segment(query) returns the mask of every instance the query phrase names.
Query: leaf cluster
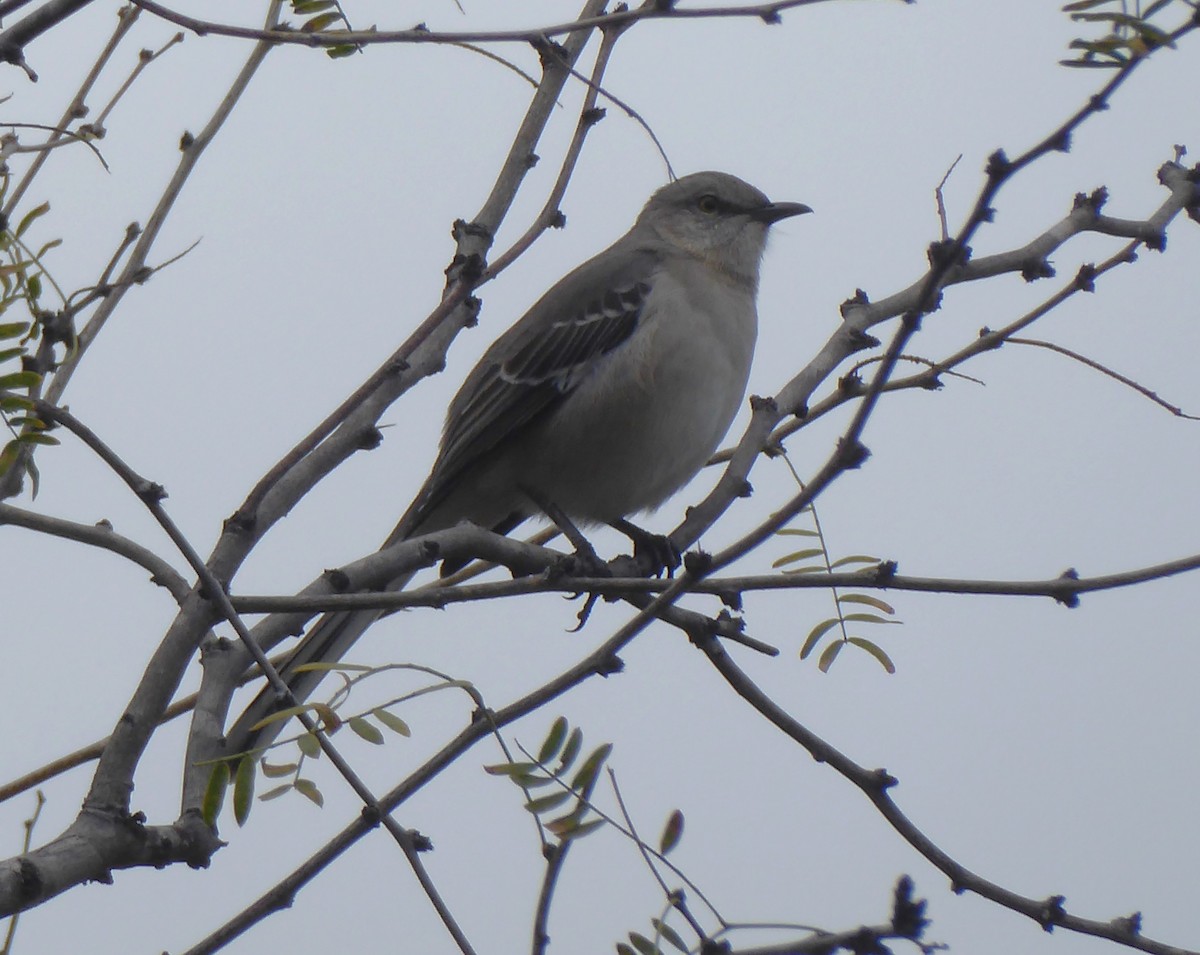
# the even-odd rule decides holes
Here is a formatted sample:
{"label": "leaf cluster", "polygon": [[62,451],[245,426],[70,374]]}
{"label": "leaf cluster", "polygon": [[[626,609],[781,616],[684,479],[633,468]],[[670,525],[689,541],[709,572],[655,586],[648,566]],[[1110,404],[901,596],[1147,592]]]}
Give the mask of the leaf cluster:
{"label": "leaf cluster", "polygon": [[[525,808],[537,817],[541,826],[563,842],[582,837],[605,825],[605,820],[594,815],[591,808],[590,798],[600,773],[612,750],[612,743],[601,744],[580,761],[584,743],[582,730],[577,727],[572,728],[563,716],[555,720],[537,752],[536,760],[516,761],[486,766],[485,771],[492,775],[505,776],[522,790],[526,797]],[[556,789],[541,797],[533,795],[534,790]],[[569,806],[564,813],[554,814]]]}
{"label": "leaf cluster", "polygon": [[[1108,31],[1098,39],[1077,38],[1069,44],[1071,49],[1081,51],[1076,59],[1060,61],[1063,65],[1074,67],[1119,69],[1160,47],[1174,47],[1175,43],[1168,31],[1151,21],[1155,17],[1176,4],[1178,0],[1154,0],[1143,8],[1140,0],[1131,4],[1128,0],[1077,0],[1062,7],[1073,21],[1100,25]],[[1189,0],[1179,0],[1180,4],[1192,5]]]}
{"label": "leaf cluster", "polygon": [[[869,654],[890,674],[895,672],[895,666],[887,652],[877,642],[850,633],[850,625],[898,624],[902,622],[893,618],[896,612],[894,607],[873,594],[863,593],[842,593],[835,587],[830,589],[833,597],[835,615],[819,622],[808,633],[800,651],[800,659],[808,659],[828,634],[835,633],[841,635],[826,643],[818,658],[818,669],[827,673],[845,646],[853,646]],[[772,568],[783,568],[784,574],[829,573],[847,567],[881,565],[881,558],[861,554],[831,559],[818,523],[815,529],[799,528],[786,528],[779,531],[779,535],[815,538],[818,546],[791,552],[773,561]],[[856,610],[851,608],[866,606],[869,610]]]}
{"label": "leaf cluster", "polygon": [[[30,456],[21,454],[23,449],[35,445],[57,445],[58,439],[46,433],[47,425],[33,413],[35,406],[29,395],[40,387],[43,375],[27,367],[29,344],[38,337],[42,312],[39,302],[43,291],[42,277],[45,273],[41,260],[47,252],[62,243],[60,239],[50,240],[35,252],[26,243],[24,238],[30,227],[51,209],[49,203],[44,202],[22,216],[15,228],[9,228],[7,221],[0,233],[0,416],[10,437],[0,450],[0,477],[20,461],[28,471],[36,494],[37,473]],[[7,314],[11,308],[21,304],[28,310],[30,320],[11,320]],[[8,193],[9,177],[4,175],[0,177],[0,204]]]}

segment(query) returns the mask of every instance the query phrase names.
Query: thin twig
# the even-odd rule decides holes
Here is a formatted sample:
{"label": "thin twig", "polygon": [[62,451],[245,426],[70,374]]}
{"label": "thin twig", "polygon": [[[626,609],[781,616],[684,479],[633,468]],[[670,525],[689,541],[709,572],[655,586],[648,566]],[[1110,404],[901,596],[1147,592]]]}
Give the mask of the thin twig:
{"label": "thin twig", "polygon": [[1178,417],[1190,420],[1200,420],[1200,416],[1185,413],[1180,407],[1167,402],[1150,389],[1104,365],[1079,353],[1060,345],[1048,341],[1013,337],[1007,337],[1006,342],[1044,348],[1064,355],[1089,367],[1131,388]]}
{"label": "thin twig", "polygon": [[[136,7],[126,6],[118,10],[116,27],[55,127],[65,135],[72,122],[86,112],[86,99],[120,43],[132,28],[140,12]],[[9,195],[3,210],[4,217],[10,218],[29,187],[40,171],[49,155],[49,150],[40,152]],[[53,134],[45,145],[50,145],[56,140]],[[4,35],[0,35],[1,43]]]}
{"label": "thin twig", "polygon": [[824,3],[832,0],[784,0],[754,5],[699,8],[680,8],[670,4],[649,3],[633,8],[580,18],[576,20],[523,30],[475,31],[431,31],[423,27],[397,31],[316,31],[310,33],[284,29],[260,30],[188,17],[152,0],[130,0],[146,11],[202,36],[210,34],[278,43],[316,47],[386,43],[434,44],[495,42],[500,43],[536,43],[543,39],[595,28],[625,27],[642,20],[721,19],[757,19],[769,24],[781,23],[781,13],[787,10]]}
{"label": "thin twig", "polygon": [[105,129],[105,121],[116,105],[132,86],[143,70],[160,57],[173,46],[184,41],[183,33],[177,33],[156,51],[144,49],[140,53],[137,62],[130,74],[92,122],[85,124],[80,128],[88,131],[97,136],[103,136]]}

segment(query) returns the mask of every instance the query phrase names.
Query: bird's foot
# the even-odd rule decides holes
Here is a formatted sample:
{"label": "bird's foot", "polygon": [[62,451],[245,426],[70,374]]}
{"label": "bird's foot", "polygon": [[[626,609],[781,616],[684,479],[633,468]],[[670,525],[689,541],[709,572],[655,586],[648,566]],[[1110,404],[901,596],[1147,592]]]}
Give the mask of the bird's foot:
{"label": "bird's foot", "polygon": [[622,518],[610,525],[629,538],[633,544],[633,555],[640,573],[646,576],[659,576],[665,573],[668,578],[672,578],[675,570],[682,564],[682,554],[669,536],[656,534],[647,531]]}

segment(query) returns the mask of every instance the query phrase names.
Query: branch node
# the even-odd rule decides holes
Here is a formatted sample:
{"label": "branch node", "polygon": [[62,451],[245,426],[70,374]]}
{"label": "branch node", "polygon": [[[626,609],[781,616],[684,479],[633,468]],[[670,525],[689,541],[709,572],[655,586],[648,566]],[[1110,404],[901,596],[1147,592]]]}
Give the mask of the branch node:
{"label": "branch node", "polygon": [[840,378],[837,383],[838,392],[850,398],[861,396],[866,390],[866,386],[860,375],[856,372],[850,372]]}
{"label": "branch node", "polygon": [[1062,923],[1068,915],[1065,909],[1065,895],[1053,895],[1044,900],[1037,915],[1037,920],[1046,932],[1052,932],[1055,926]]}
{"label": "branch node", "polygon": [[1092,293],[1095,289],[1095,279],[1097,275],[1097,270],[1094,264],[1088,263],[1081,265],[1075,278],[1075,285],[1080,291]]}
{"label": "branch node", "polygon": [[857,308],[866,306],[870,304],[870,300],[864,290],[857,288],[854,295],[843,302],[839,307],[839,311],[843,318],[847,318],[851,312]]}
{"label": "branch node", "polygon": [[874,582],[881,585],[893,580],[898,571],[898,562],[894,560],[885,560],[876,565],[873,572]]}
{"label": "branch node", "polygon": [[839,438],[836,454],[839,467],[843,470],[857,469],[865,462],[870,455],[869,449],[859,441],[848,441]]}
{"label": "branch node", "polygon": [[350,578],[343,570],[335,568],[324,570],[322,575],[334,592],[339,593],[345,592],[350,587]]}
{"label": "branch node", "polygon": [[365,823],[371,828],[375,828],[379,826],[382,818],[382,813],[378,805],[373,803],[368,805],[364,805],[360,814]]}
{"label": "branch node", "polygon": [[847,335],[849,346],[854,351],[859,351],[871,349],[877,347],[881,344],[879,339],[862,330],[853,327],[848,330]]}
{"label": "branch node", "polygon": [[355,445],[358,450],[370,451],[380,446],[383,441],[383,435],[379,428],[372,426],[362,429],[358,436]]}
{"label": "branch node", "polygon": [[604,658],[597,662],[593,670],[596,675],[606,677],[617,674],[622,672],[624,668],[624,663],[618,654],[613,653],[605,656]]}
{"label": "branch node", "polygon": [[904,874],[898,881],[894,891],[891,921],[893,930],[896,934],[913,941],[920,940],[930,921],[925,917],[927,900],[913,898],[914,884],[910,876]]}
{"label": "branch node", "polygon": [[1012,164],[1003,149],[997,149],[989,156],[985,171],[989,178],[995,181],[1002,179],[1009,175],[1012,169]]}
{"label": "branch node", "polygon": [[876,793],[880,795],[884,794],[888,790],[898,785],[899,781],[896,777],[892,776],[886,769],[879,768],[869,772],[869,779]]}
{"label": "branch node", "polygon": [[763,411],[773,413],[777,413],[777,404],[773,397],[765,397],[752,394],[749,400],[752,412],[756,413]]}
{"label": "branch node", "polygon": [[1031,259],[1023,264],[1020,273],[1023,280],[1028,283],[1047,278],[1053,278],[1057,272],[1047,258]]}
{"label": "branch node", "polygon": [[157,503],[167,498],[168,494],[163,486],[157,482],[142,480],[138,484],[134,490],[139,498],[148,503]]}
{"label": "branch node", "polygon": [[1073,211],[1085,208],[1089,209],[1094,213],[1099,214],[1110,196],[1106,187],[1100,186],[1090,194],[1076,193],[1072,207]]}
{"label": "branch node", "polygon": [[685,554],[683,562],[686,572],[696,577],[701,577],[708,572],[712,565],[712,555],[698,548],[694,551],[690,551]]}
{"label": "branch node", "polygon": [[1136,937],[1141,934],[1142,920],[1142,912],[1136,911],[1129,916],[1114,918],[1110,923],[1116,931],[1131,937]]}

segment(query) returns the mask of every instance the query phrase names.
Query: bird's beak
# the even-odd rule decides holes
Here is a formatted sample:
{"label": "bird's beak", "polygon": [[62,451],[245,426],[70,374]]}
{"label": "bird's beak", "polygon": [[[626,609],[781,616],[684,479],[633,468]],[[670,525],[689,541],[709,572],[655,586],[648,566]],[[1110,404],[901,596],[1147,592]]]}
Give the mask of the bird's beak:
{"label": "bird's beak", "polygon": [[749,212],[750,217],[756,220],[767,224],[771,224],[783,219],[812,212],[811,208],[805,204],[793,202],[775,202]]}

